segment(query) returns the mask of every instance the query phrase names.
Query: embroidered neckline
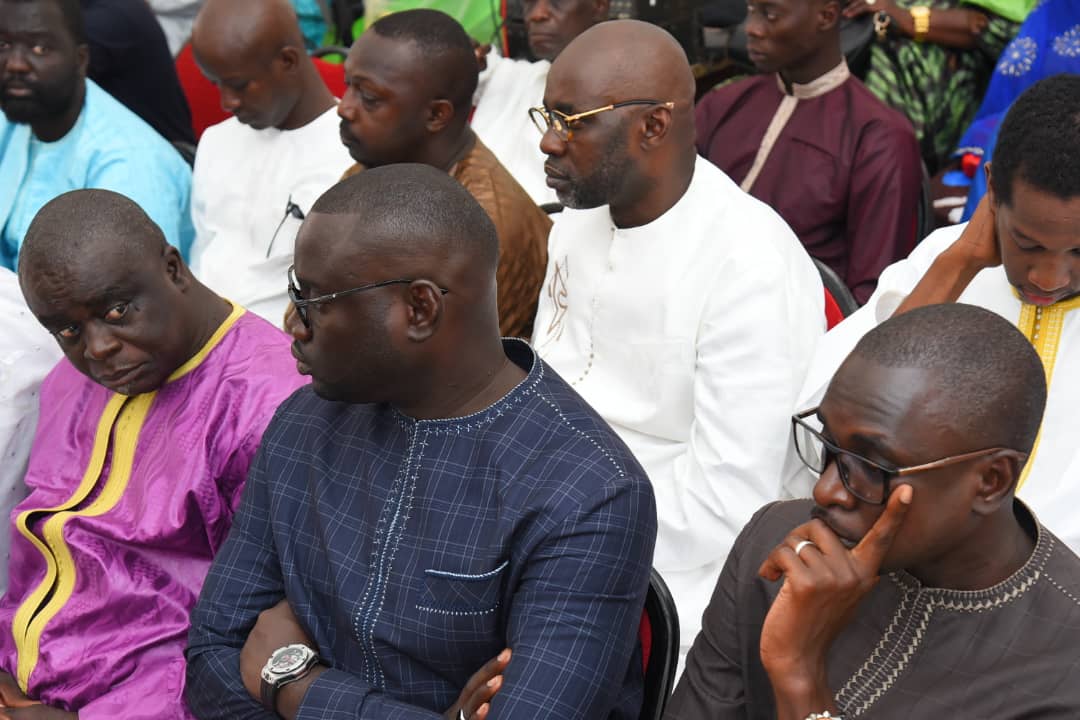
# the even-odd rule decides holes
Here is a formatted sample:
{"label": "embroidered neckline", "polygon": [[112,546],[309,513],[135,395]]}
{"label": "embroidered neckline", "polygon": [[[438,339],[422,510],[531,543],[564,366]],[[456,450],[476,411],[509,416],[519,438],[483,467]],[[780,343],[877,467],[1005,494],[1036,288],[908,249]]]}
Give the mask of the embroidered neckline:
{"label": "embroidered neckline", "polygon": [[792,83],[790,93],[783,79],[778,72],[776,78],[778,87],[783,94],[802,100],[815,98],[825,94],[839,87],[850,78],[851,74],[845,59],[842,58],[840,63],[829,71],[808,83],[802,84]]}
{"label": "embroidered neckline", "polygon": [[426,419],[418,420],[407,415],[392,407],[390,409],[394,416],[405,429],[422,427],[429,432],[440,433],[458,433],[476,430],[496,420],[531,395],[536,386],[544,377],[543,363],[532,347],[526,342],[517,338],[503,338],[503,347],[512,363],[515,356],[532,358],[532,365],[526,377],[516,385],[500,399],[483,409],[468,415],[450,418]]}
{"label": "embroidered neckline", "polygon": [[1054,547],[1054,540],[1023,502],[1014,498],[1015,507],[1030,518],[1036,533],[1035,547],[1027,561],[1013,574],[1001,582],[988,588],[971,591],[925,587],[916,578],[903,571],[892,573],[888,576],[905,589],[912,589],[926,595],[939,607],[964,612],[981,612],[1011,602],[1024,594],[1042,577],[1044,569]]}

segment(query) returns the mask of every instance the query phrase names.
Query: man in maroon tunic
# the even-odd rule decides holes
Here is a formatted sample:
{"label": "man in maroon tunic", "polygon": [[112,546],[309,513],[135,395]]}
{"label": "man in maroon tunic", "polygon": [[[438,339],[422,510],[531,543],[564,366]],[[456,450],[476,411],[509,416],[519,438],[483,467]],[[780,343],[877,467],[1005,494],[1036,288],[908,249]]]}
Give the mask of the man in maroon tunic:
{"label": "man in maroon tunic", "polygon": [[917,141],[909,122],[899,113],[881,104],[848,69],[840,48],[838,23],[842,4],[838,0],[750,0],[746,27],[750,59],[763,74],[710,91],[696,106],[697,149],[747,191],[773,207],[791,226],[810,254],[831,266],[852,290],[858,302],[865,302],[874,290],[879,273],[890,264],[907,256],[917,240],[917,216],[922,176]]}

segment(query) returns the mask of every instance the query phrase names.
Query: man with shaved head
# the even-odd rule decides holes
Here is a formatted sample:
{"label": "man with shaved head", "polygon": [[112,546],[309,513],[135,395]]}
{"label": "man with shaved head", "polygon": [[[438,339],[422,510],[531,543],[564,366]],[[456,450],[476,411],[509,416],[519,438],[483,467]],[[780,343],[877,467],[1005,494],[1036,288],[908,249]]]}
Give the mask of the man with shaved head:
{"label": "man with shaved head", "polygon": [[235,116],[207,129],[200,141],[194,169],[192,215],[196,233],[191,265],[196,275],[211,288],[280,326],[288,301],[282,280],[292,261],[296,232],[315,199],[335,182],[352,163],[337,136],[336,102],[307,54],[294,10],[288,0],[208,0],[199,14],[192,35],[192,50],[203,72],[220,88],[222,107]]}
{"label": "man with shaved head", "polygon": [[667,708],[665,720],[813,720],[821,718],[872,718],[876,720],[1026,718],[1070,720],[1080,716],[1080,668],[1075,659],[1080,636],[1080,559],[1013,495],[1036,441],[1048,393],[1042,361],[1026,339],[1005,317],[970,304],[925,305],[890,319],[866,334],[839,367],[819,405],[795,414],[790,423],[799,457],[816,479],[812,498],[764,506],[742,531],[723,570],[683,676]]}
{"label": "man with shaved head", "polygon": [[298,367],[313,383],[284,402],[266,434],[231,533],[212,568],[193,617],[188,650],[188,701],[199,718],[295,718],[597,720],[639,718],[643,670],[635,642],[649,576],[656,525],[653,495],[644,472],[608,425],[520,339],[500,339],[496,303],[498,244],[493,224],[476,201],[445,172],[425,165],[401,164],[367,170],[335,186],[318,200],[300,230],[289,288],[297,311],[290,328]]}
{"label": "man with shaved head", "polygon": [[360,168],[407,162],[428,164],[450,174],[473,195],[495,223],[500,249],[498,272],[498,309],[502,335],[527,338],[531,332],[541,280],[543,276],[550,221],[470,128],[468,122],[478,71],[471,40],[456,20],[436,10],[410,10],[383,16],[355,42],[345,63],[347,89],[338,110],[341,120],[341,138]]}
{"label": "man with shaved head", "polygon": [[0,607],[0,718],[190,718],[183,700],[183,644],[191,610],[213,556],[226,537],[251,460],[275,407],[304,380],[294,372],[284,334],[199,284],[157,226],[130,199],[106,190],[81,190],[64,194],[44,206],[31,225],[20,256],[19,277],[26,304],[66,355],[45,379],[40,396],[41,411],[25,480],[31,494],[13,511],[8,588]]}
{"label": "man with shaved head", "polygon": [[655,566],[665,576],[678,606],[684,653],[697,630],[699,619],[736,533],[759,506],[779,496],[781,466],[789,437],[787,422],[815,342],[824,329],[823,292],[818,273],[795,236],[773,210],[739,190],[726,175],[695,153],[694,80],[681,46],[661,28],[641,22],[620,20],[598,24],[578,37],[556,58],[549,73],[543,106],[531,111],[542,135],[548,181],[568,209],[558,216],[549,244],[549,263],[533,338],[538,352],[616,429],[648,472],[658,498],[659,528]]}

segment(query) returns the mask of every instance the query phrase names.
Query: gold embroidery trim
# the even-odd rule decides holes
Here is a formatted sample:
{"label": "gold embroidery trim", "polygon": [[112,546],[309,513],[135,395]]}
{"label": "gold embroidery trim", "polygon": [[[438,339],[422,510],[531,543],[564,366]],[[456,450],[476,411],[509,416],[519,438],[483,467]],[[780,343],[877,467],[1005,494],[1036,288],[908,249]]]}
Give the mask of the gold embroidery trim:
{"label": "gold embroidery trim", "polygon": [[[1066,313],[1080,307],[1080,296],[1044,307],[1022,303],[1018,327],[1024,335],[1032,344],[1043,364],[1048,388],[1051,384]],[[1017,485],[1017,492],[1023,487],[1035,462],[1042,434],[1041,426],[1031,452]]]}

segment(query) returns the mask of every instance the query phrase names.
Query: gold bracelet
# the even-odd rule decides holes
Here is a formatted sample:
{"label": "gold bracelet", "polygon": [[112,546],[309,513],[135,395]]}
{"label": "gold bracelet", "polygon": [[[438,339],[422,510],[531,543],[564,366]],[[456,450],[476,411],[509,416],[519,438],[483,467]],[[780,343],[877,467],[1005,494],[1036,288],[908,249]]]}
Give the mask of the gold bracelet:
{"label": "gold bracelet", "polygon": [[929,7],[925,6],[913,6],[909,11],[913,21],[914,27],[914,40],[917,42],[923,42],[930,29],[930,23],[931,11]]}
{"label": "gold bracelet", "polygon": [[879,42],[884,42],[888,36],[888,30],[892,20],[890,16],[885,11],[879,11],[874,15],[873,22],[874,32]]}

